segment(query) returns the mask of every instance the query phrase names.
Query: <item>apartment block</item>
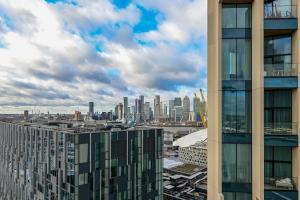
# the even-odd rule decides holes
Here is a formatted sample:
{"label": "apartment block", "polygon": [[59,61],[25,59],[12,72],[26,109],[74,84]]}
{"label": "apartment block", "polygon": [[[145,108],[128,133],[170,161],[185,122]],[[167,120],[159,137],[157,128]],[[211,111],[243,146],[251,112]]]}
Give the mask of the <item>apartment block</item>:
{"label": "apartment block", "polygon": [[300,0],[208,0],[208,106],[209,110],[208,145],[208,199],[215,200],[275,200],[284,199],[295,200],[300,199],[299,188],[300,162],[299,141],[300,97],[298,77],[300,73],[298,66],[300,55],[300,40],[298,26]]}
{"label": "apartment block", "polygon": [[136,200],[149,199],[162,200],[162,173],[163,131],[159,129],[139,129],[108,131],[92,128],[75,126],[69,123],[56,122],[38,123],[22,123],[0,122],[0,199],[19,200],[123,200],[131,199]]}

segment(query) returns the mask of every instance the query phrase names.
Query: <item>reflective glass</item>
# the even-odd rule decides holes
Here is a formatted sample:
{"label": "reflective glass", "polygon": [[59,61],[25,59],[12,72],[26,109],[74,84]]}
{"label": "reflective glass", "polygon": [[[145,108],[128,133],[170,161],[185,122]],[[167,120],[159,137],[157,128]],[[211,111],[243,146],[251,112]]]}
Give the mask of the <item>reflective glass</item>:
{"label": "reflective glass", "polygon": [[236,28],[236,5],[234,4],[226,4],[228,5],[223,5],[222,14],[222,27],[225,28]]}
{"label": "reflective glass", "polygon": [[237,182],[242,183],[250,183],[251,181],[251,167],[252,153],[251,145],[249,144],[237,144]]}
{"label": "reflective glass", "polygon": [[237,7],[237,28],[251,28],[251,5],[247,4],[238,4]]}
{"label": "reflective glass", "polygon": [[222,157],[223,160],[222,165],[223,178],[223,182],[236,182],[236,144],[223,144]]}

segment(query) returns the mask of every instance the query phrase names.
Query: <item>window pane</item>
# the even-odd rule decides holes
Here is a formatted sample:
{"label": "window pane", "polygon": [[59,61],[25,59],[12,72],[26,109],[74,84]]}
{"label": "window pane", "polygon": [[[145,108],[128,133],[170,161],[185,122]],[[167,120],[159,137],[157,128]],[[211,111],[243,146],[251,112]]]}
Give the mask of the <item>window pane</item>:
{"label": "window pane", "polygon": [[252,156],[251,149],[251,145],[249,144],[237,144],[237,182],[246,183],[250,183],[251,181],[251,161],[252,159],[251,154]]}
{"label": "window pane", "polygon": [[223,160],[222,164],[223,178],[223,182],[236,182],[236,145],[234,144],[223,144],[222,159]]}
{"label": "window pane", "polygon": [[236,193],[236,199],[239,200],[251,200],[252,199],[252,195],[248,193]]}
{"label": "window pane", "polygon": [[289,36],[290,37],[286,37],[274,38],[274,53],[275,55],[282,54],[290,54],[292,53],[291,44],[291,37]]}
{"label": "window pane", "polygon": [[291,163],[274,163],[274,177],[286,178],[287,177],[292,177],[292,171],[291,173],[292,165]]}
{"label": "window pane", "polygon": [[236,40],[232,39],[223,39],[222,42],[222,62],[223,80],[235,80],[237,76],[237,57],[236,44]]}
{"label": "window pane", "polygon": [[223,5],[222,14],[222,28],[236,28],[236,5],[234,4],[230,4],[228,5]]}
{"label": "window pane", "polygon": [[237,5],[237,28],[251,28],[251,5],[247,4],[240,4],[242,5]]}
{"label": "window pane", "polygon": [[264,153],[264,159],[267,160],[273,160],[273,147],[271,147],[265,146]]}
{"label": "window pane", "polygon": [[273,167],[272,162],[265,162],[264,167],[264,176],[267,177],[273,177],[274,176],[273,173]]}
{"label": "window pane", "polygon": [[88,162],[88,144],[80,144],[79,147],[79,163],[84,163]]}
{"label": "window pane", "polygon": [[275,147],[274,150],[274,160],[279,161],[290,161],[291,163],[292,159],[292,153],[291,148],[287,147]]}
{"label": "window pane", "polygon": [[251,71],[252,73],[251,66],[251,40],[247,39],[238,39],[237,42],[237,79],[240,80],[251,80]]}
{"label": "window pane", "polygon": [[274,100],[274,107],[291,107],[292,96],[291,91],[275,91],[277,92],[273,92],[274,98],[273,96]]}
{"label": "window pane", "polygon": [[236,110],[236,92],[230,91],[224,91],[223,94],[223,99],[222,108],[223,106],[222,115],[223,115],[222,118],[223,132],[226,133],[236,133]]}
{"label": "window pane", "polygon": [[224,197],[224,200],[236,200],[235,197],[235,193],[233,192],[225,192],[223,193]]}
{"label": "window pane", "polygon": [[236,99],[237,107],[237,111],[236,115],[237,119],[237,132],[244,133],[250,133],[251,131],[252,126],[251,125],[252,116],[251,115],[252,111],[251,106],[251,94],[250,92],[240,91],[235,93],[237,93],[237,101]]}

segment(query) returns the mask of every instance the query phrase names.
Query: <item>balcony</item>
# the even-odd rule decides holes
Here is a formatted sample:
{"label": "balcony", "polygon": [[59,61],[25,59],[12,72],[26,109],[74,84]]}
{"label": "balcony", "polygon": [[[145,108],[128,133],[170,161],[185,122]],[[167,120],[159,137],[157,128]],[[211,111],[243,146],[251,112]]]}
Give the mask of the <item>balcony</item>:
{"label": "balcony", "polygon": [[264,8],[264,18],[267,19],[284,19],[297,18],[297,6],[293,5],[274,6],[270,5],[265,5]]}
{"label": "balcony", "polygon": [[265,17],[264,23],[265,35],[277,35],[288,33],[290,33],[296,30],[297,30],[298,26],[297,17],[297,6],[293,5],[276,5],[272,4],[274,5],[265,5],[264,10],[264,19]]}
{"label": "balcony", "polygon": [[275,191],[273,190],[290,191],[297,191],[297,178],[293,177],[281,177],[283,178],[277,177],[265,177],[264,183],[265,187],[265,190],[270,190]]}
{"label": "balcony", "polygon": [[287,123],[269,123],[265,124],[264,131],[266,135],[297,135],[297,122],[289,122]]}
{"label": "balcony", "polygon": [[298,129],[297,122],[291,122],[289,123],[266,123],[264,128],[264,132],[265,136],[264,135],[265,146],[273,146],[292,147],[297,147],[298,145]]}
{"label": "balcony", "polygon": [[297,64],[292,64],[286,63],[284,64],[265,64],[264,70],[264,74],[265,80],[264,82],[265,88],[270,89],[296,89],[298,86],[297,68]]}
{"label": "balcony", "polygon": [[283,63],[285,64],[265,64],[264,67],[264,76],[267,77],[296,77],[297,75],[297,64]]}

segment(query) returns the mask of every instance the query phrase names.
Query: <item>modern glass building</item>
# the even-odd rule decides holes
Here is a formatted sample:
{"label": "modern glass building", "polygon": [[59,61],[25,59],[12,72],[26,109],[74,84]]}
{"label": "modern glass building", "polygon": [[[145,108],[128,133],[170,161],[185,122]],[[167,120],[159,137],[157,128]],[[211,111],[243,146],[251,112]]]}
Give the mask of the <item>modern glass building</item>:
{"label": "modern glass building", "polygon": [[208,0],[208,95],[209,117],[208,138],[208,199],[219,200],[271,200],[288,199],[293,200],[300,199],[299,193],[300,157],[298,137],[299,131],[298,121],[300,117],[300,98],[298,76],[300,72],[297,65],[300,54],[300,37],[298,29],[298,8],[300,4],[300,0]]}
{"label": "modern glass building", "polygon": [[59,123],[45,124],[20,124],[0,122],[0,199],[19,200],[125,200],[129,199],[136,200],[148,199],[149,200],[162,200],[162,169],[163,131],[160,129],[140,129],[117,131],[95,131],[85,128],[74,128],[60,129],[63,125]]}

